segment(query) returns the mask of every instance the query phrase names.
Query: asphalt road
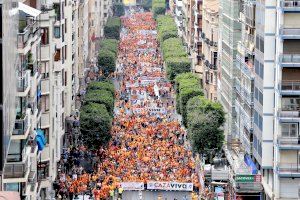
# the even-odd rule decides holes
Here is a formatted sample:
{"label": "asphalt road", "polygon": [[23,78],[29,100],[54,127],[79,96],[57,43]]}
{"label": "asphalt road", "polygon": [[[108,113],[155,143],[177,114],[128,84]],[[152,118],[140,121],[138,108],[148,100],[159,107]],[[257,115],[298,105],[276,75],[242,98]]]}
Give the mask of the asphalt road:
{"label": "asphalt road", "polygon": [[122,200],[191,200],[191,192],[185,192],[167,191],[124,191]]}

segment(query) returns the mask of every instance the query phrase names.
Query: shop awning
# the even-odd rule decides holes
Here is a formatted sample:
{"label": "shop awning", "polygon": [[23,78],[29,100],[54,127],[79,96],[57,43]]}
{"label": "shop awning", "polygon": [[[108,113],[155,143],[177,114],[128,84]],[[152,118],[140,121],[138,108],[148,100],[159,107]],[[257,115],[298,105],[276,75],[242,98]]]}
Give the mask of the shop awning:
{"label": "shop awning", "polygon": [[41,11],[31,7],[27,5],[20,2],[19,1],[18,7],[19,5],[19,11],[21,11],[28,15],[29,15],[35,18],[39,16],[41,13]]}

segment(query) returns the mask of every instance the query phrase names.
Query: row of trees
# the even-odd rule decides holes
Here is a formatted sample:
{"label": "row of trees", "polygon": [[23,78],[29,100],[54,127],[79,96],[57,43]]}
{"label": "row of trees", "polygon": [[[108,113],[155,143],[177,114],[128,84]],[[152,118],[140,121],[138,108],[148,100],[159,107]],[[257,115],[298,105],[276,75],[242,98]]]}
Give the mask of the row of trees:
{"label": "row of trees", "polygon": [[166,10],[166,0],[152,0],[152,11],[155,19],[158,15],[164,15]]}
{"label": "row of trees", "polygon": [[105,39],[100,42],[100,49],[98,57],[98,66],[101,71],[102,69],[103,74],[107,77],[110,74],[114,72],[116,68],[116,64],[118,48],[118,40],[114,39]]}
{"label": "row of trees", "polygon": [[98,66],[100,70],[102,70],[103,73],[105,77],[114,72],[116,68],[116,64],[118,48],[118,41],[120,37],[121,23],[121,21],[119,17],[112,17],[108,19],[107,23],[104,28],[104,31],[105,39],[100,42],[100,49],[98,57]]}
{"label": "row of trees", "polygon": [[81,107],[80,116],[81,125],[80,127],[83,138],[83,143],[91,149],[97,149],[101,146],[107,144],[111,137],[110,131],[112,126],[113,115],[114,103],[115,99],[114,92],[114,86],[112,82],[106,80],[104,81],[96,82],[92,82],[89,84],[83,106]]}
{"label": "row of trees", "polygon": [[104,32],[105,38],[110,39],[115,39],[119,40],[120,36],[121,22],[120,18],[118,17],[111,17],[109,18],[108,19],[106,25],[104,27]]}
{"label": "row of trees", "polygon": [[113,9],[114,16],[119,17],[125,14],[125,10],[124,5],[122,2],[114,2]]}
{"label": "row of trees", "polygon": [[173,80],[177,76],[175,75],[179,74],[191,71],[191,62],[188,57],[188,55],[185,50],[182,40],[178,37],[177,31],[177,27],[172,17],[168,15],[159,15],[156,20],[157,22],[158,38],[160,42],[163,56],[165,62],[167,75],[168,79]]}
{"label": "row of trees", "polygon": [[177,112],[182,115],[182,121],[185,127],[187,127],[188,133],[188,139],[190,140],[193,150],[198,153],[208,153],[212,149],[221,149],[224,140],[224,136],[223,131],[221,128],[223,126],[225,119],[225,113],[221,104],[220,103],[211,101],[205,98],[201,87],[200,80],[198,76],[194,74],[189,72],[190,73],[184,73],[177,75],[175,79],[176,99],[176,106]]}

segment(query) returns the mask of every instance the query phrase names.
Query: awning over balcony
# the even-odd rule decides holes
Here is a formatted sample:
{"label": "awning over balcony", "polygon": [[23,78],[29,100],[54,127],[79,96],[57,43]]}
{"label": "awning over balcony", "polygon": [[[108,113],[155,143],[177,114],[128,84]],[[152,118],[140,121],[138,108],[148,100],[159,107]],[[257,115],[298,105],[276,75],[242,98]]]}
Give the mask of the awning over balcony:
{"label": "awning over balcony", "polygon": [[44,135],[44,131],[40,129],[37,129],[36,132],[37,132],[36,141],[38,146],[38,150],[41,151],[43,150],[46,144],[46,139]]}
{"label": "awning over balcony", "polygon": [[20,2],[19,3],[19,11],[21,11],[28,15],[33,16],[31,17],[37,18],[41,13],[42,12],[38,10],[27,5]]}

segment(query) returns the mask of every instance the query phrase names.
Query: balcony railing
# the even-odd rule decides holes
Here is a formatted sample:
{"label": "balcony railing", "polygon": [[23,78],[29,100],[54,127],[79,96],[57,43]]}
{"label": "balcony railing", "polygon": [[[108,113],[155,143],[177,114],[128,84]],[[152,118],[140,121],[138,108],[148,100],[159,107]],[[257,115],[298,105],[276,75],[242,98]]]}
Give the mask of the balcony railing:
{"label": "balcony railing", "polygon": [[25,175],[26,177],[28,167],[27,162],[23,163],[7,163],[5,164],[4,173],[3,172],[4,176],[5,179],[12,178],[25,178]]}
{"label": "balcony railing", "polygon": [[300,37],[300,28],[281,28],[280,33],[281,37],[284,39],[299,39]]}
{"label": "balcony railing", "polygon": [[296,107],[298,106],[286,106],[285,108],[281,109],[278,110],[278,116],[281,118],[299,118],[300,116],[300,112],[299,108]]}
{"label": "balcony railing", "polygon": [[298,0],[282,0],[281,3],[281,8],[285,11],[300,11],[300,1]]}
{"label": "balcony railing", "polygon": [[25,92],[29,86],[30,84],[30,71],[28,71],[30,70],[26,71],[23,75],[18,77],[18,84],[17,86],[18,92]]}
{"label": "balcony railing", "polygon": [[281,64],[284,68],[284,66],[289,67],[300,67],[300,54],[282,54],[280,57]]}
{"label": "balcony railing", "polygon": [[288,174],[299,173],[300,175],[300,164],[298,163],[279,163],[278,165],[278,169],[279,173],[283,173]]}
{"label": "balcony railing", "polygon": [[29,25],[25,27],[22,32],[18,33],[18,48],[24,48],[26,46],[28,39],[29,41],[30,33],[30,27]]}
{"label": "balcony railing", "polygon": [[25,114],[23,114],[25,115],[20,118],[22,119],[16,119],[15,122],[15,127],[13,133],[13,135],[24,135],[27,131],[29,127],[30,123],[30,120],[29,115]]}
{"label": "balcony railing", "polygon": [[296,148],[296,147],[300,148],[300,137],[289,137],[279,136],[278,139],[278,143],[279,147],[285,147]]}
{"label": "balcony railing", "polygon": [[281,89],[281,93],[284,94],[299,94],[300,92],[300,82],[284,81],[283,82],[282,81],[280,85],[279,85]]}

